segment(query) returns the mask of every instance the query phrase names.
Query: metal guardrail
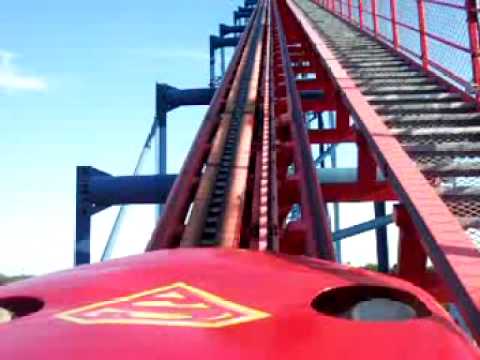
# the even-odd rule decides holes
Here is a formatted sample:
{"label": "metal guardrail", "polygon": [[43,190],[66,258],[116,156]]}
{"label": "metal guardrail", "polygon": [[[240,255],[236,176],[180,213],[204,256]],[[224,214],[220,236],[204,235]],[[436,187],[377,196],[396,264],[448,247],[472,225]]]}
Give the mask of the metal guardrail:
{"label": "metal guardrail", "polygon": [[425,70],[432,71],[449,80],[463,91],[470,94],[477,94],[480,81],[480,50],[477,0],[456,1],[451,0],[313,0],[312,1],[367,33],[421,64]]}

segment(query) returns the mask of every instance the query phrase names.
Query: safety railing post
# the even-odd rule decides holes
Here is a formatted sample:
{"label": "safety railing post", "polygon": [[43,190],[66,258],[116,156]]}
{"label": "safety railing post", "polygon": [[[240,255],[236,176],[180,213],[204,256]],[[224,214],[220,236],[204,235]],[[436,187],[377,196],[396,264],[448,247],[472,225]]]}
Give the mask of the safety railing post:
{"label": "safety railing post", "polygon": [[363,0],[358,0],[358,4],[359,18],[359,25],[361,30],[363,30]]}
{"label": "safety railing post", "polygon": [[378,20],[377,7],[376,0],[371,0],[371,10],[373,26],[373,29],[375,37],[379,36],[378,35]]}
{"label": "safety railing post", "polygon": [[399,49],[399,37],[398,32],[397,11],[397,0],[390,0],[391,23],[392,31],[393,44],[395,49]]}
{"label": "safety railing post", "polygon": [[425,4],[424,0],[417,0],[418,18],[419,27],[420,35],[420,43],[421,51],[422,65],[425,70],[427,70],[429,66],[429,57],[428,44],[426,24]]}
{"label": "safety railing post", "polygon": [[348,16],[349,21],[352,22],[352,0],[347,0]]}
{"label": "safety railing post", "polygon": [[477,0],[466,0],[466,5],[468,28],[469,33],[470,47],[472,62],[472,74],[473,86],[475,91],[477,102],[480,102],[479,85],[480,87],[480,62],[479,27],[477,5]]}
{"label": "safety railing post", "polygon": [[343,0],[339,0],[338,3],[339,1],[339,14],[342,18],[343,16]]}

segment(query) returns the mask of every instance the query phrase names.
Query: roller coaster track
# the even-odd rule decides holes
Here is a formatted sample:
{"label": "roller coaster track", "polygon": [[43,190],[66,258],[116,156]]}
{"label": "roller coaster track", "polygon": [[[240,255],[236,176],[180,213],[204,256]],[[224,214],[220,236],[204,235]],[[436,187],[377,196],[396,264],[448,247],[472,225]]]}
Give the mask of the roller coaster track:
{"label": "roller coaster track", "polygon": [[[479,175],[478,160],[480,153],[480,117],[475,100],[432,72],[427,72],[418,64],[347,22],[323,3],[306,0],[260,2],[243,36],[224,80],[213,99],[208,113],[166,205],[166,210],[152,237],[148,250],[186,246],[215,246],[271,249],[292,254],[303,254],[332,260],[334,255],[325,204],[333,197],[327,187],[319,188],[309,143],[357,142],[359,149],[359,192],[365,199],[375,192],[383,200],[398,200],[395,217],[400,229],[399,276],[427,288],[427,257],[435,267],[435,286],[442,289],[443,297],[457,304],[477,339],[480,335],[479,291],[480,275],[473,270],[480,267],[479,253],[469,235],[480,228],[480,188],[469,186],[469,179]],[[326,130],[307,130],[303,113],[311,111],[337,110],[337,128]],[[302,215],[295,221],[286,221],[288,214],[297,203]],[[385,177],[385,182],[376,181],[378,171]],[[314,94],[324,95],[320,101]]]}

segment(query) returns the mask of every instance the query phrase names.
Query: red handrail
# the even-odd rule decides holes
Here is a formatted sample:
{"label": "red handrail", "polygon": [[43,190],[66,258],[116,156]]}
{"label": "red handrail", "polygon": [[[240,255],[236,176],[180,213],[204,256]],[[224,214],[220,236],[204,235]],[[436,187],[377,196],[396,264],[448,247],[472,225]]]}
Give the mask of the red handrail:
{"label": "red handrail", "polygon": [[[328,0],[312,0],[312,1],[378,39],[388,44],[414,60],[420,62],[425,70],[435,70],[441,73],[464,92],[469,93],[473,87],[476,91],[480,82],[480,55],[478,11],[477,0],[466,0],[464,5],[456,4],[443,0],[416,0],[418,27],[406,23],[398,19],[398,15],[404,2],[396,0],[389,0],[389,14],[380,14],[377,7],[377,0],[370,0],[370,8],[363,6],[363,0],[358,0],[358,6],[352,4],[352,0],[334,0],[333,4]],[[465,31],[468,35],[469,44],[467,45],[446,38],[427,25],[427,16],[432,10],[426,3],[455,11],[464,11],[468,24],[459,23],[455,26],[465,26]],[[450,49],[471,55],[471,79],[469,72],[458,68],[452,69],[452,67],[433,59],[430,54],[430,47],[432,40],[446,47],[445,53]],[[399,28],[415,32],[419,37],[419,43],[411,45],[411,38],[403,40]],[[379,20],[389,22],[391,29],[391,36],[379,27]],[[352,14],[353,8],[358,10],[358,21]],[[372,18],[371,22],[364,20],[365,14]],[[345,3],[349,14],[343,13]],[[413,50],[417,48],[417,44],[420,50],[420,54]]]}

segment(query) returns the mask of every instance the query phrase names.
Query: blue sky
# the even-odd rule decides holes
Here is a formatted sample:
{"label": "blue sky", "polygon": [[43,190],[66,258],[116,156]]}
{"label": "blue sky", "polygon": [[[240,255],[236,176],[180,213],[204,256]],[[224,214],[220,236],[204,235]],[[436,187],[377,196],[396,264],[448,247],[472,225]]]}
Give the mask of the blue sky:
{"label": "blue sky", "polygon": [[[216,1],[202,2],[190,0],[163,1],[153,0],[125,1],[111,0],[74,2],[60,0],[3,2],[0,14],[0,106],[1,155],[0,179],[2,198],[0,205],[0,237],[3,245],[0,254],[0,273],[42,273],[71,266],[73,250],[75,183],[75,166],[91,165],[114,174],[130,174],[153,119],[155,82],[165,82],[180,87],[199,87],[208,85],[208,35],[217,32],[219,22],[232,23],[232,11],[242,1]],[[190,108],[173,112],[169,118],[169,137],[176,140],[169,143],[169,171],[174,172],[178,170],[204,112],[202,108]],[[111,214],[107,213],[94,221],[95,239],[104,239],[109,229]]]}
{"label": "blue sky", "polygon": [[[2,199],[0,206],[0,237],[2,244],[0,255],[0,273],[15,274],[39,274],[71,267],[73,262],[73,248],[75,217],[75,166],[91,165],[115,175],[127,175],[131,173],[151,125],[154,113],[154,82],[165,82],[181,88],[202,87],[208,85],[208,35],[218,31],[218,23],[232,23],[232,10],[243,1],[139,0],[135,2],[112,0],[72,2],[57,0],[37,2],[18,0],[4,3],[0,15],[0,102],[1,159],[0,180]],[[178,172],[206,109],[201,107],[180,109],[168,114],[168,172]],[[154,226],[153,206],[136,206],[129,208],[120,232],[117,256],[141,252]],[[344,261],[374,262],[374,241],[370,232],[345,241]],[[94,259],[98,260],[117,210],[112,208],[93,217],[92,242]],[[342,227],[369,220],[373,215],[373,206],[355,205],[342,205]],[[352,147],[341,146],[340,166],[354,166],[356,158]],[[143,173],[153,173],[154,155],[152,150]]]}

